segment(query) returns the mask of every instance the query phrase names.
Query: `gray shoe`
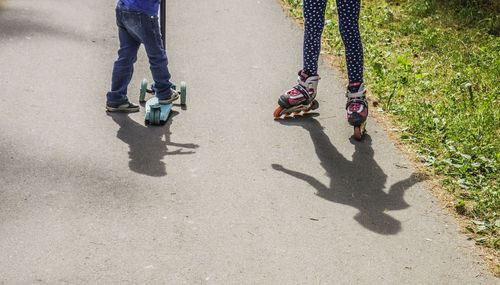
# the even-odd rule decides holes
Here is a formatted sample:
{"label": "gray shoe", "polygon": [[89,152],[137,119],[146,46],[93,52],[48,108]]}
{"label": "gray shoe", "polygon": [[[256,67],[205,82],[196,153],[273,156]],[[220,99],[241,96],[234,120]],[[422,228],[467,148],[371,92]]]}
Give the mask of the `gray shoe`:
{"label": "gray shoe", "polygon": [[169,104],[173,102],[179,98],[179,92],[173,89],[171,89],[170,98],[161,100],[159,100],[159,104],[160,104],[164,105]]}
{"label": "gray shoe", "polygon": [[106,105],[106,110],[110,112],[127,112],[125,113],[138,112],[139,110],[139,106],[134,104],[127,101],[125,103],[117,105]]}

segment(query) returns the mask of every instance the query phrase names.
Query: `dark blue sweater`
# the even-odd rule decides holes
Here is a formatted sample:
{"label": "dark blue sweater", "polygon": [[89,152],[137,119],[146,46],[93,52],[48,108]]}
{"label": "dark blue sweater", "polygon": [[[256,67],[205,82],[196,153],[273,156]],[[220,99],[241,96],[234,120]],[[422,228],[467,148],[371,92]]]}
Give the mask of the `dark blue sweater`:
{"label": "dark blue sweater", "polygon": [[135,10],[146,14],[152,16],[156,16],[158,15],[159,5],[161,1],[162,0],[121,0],[126,6],[133,10]]}

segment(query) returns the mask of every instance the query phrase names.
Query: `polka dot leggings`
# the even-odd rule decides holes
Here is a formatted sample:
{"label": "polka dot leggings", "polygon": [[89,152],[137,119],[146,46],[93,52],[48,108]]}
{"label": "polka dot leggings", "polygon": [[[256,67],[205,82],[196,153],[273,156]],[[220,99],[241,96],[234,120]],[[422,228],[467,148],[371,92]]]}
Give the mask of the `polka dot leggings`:
{"label": "polka dot leggings", "polygon": [[[350,83],[363,82],[363,49],[358,24],[361,0],[336,0],[339,19],[339,29],[342,40],[344,44],[349,81]],[[308,74],[313,75],[317,73],[318,65],[318,59],[321,47],[321,35],[323,31],[326,5],[329,0],[303,0],[303,7],[305,22],[304,40],[303,45],[303,71]]]}

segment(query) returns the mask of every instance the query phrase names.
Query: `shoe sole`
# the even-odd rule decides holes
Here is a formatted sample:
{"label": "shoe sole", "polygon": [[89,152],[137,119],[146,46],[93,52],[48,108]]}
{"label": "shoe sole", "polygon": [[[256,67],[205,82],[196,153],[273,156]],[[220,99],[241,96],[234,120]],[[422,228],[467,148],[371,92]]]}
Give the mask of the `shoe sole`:
{"label": "shoe sole", "polygon": [[157,101],[160,102],[158,103],[164,105],[169,104],[175,101],[179,98],[179,95],[178,94],[174,94],[176,95],[171,98],[166,100],[161,100]]}
{"label": "shoe sole", "polygon": [[106,106],[106,110],[110,112],[119,112],[128,113],[137,112],[139,111],[139,107],[135,108],[116,108],[108,106]]}

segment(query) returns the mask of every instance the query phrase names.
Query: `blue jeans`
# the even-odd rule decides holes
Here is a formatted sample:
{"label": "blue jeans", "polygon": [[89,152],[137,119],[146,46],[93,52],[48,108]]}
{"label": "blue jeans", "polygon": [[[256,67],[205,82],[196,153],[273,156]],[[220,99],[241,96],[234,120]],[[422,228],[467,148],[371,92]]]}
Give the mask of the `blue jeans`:
{"label": "blue jeans", "polygon": [[171,88],[173,84],[169,81],[171,76],[168,70],[168,59],[162,43],[162,37],[157,16],[151,16],[129,9],[122,1],[118,1],[116,8],[116,22],[118,27],[119,35],[120,47],[118,51],[118,59],[115,61],[112,76],[112,83],[111,90],[107,94],[107,105],[118,105],[127,102],[127,88],[133,74],[133,66],[137,59],[137,53],[141,44],[143,43],[149,60],[151,71],[155,85],[156,96],[161,100],[169,99],[171,95]]}

